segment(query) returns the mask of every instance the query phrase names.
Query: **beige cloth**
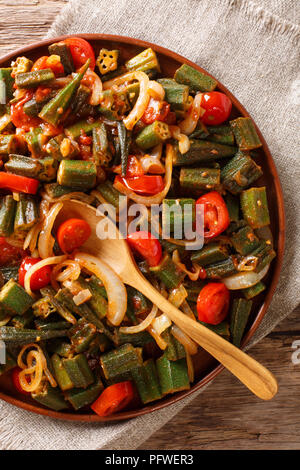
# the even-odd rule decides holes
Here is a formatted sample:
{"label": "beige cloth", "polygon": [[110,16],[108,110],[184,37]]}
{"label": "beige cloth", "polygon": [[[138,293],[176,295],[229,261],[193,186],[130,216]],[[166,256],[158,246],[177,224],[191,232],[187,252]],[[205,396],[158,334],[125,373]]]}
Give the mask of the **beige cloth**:
{"label": "beige cloth", "polygon": [[[159,44],[180,53],[203,67],[223,82],[244,105],[256,121],[268,143],[280,175],[284,192],[287,218],[287,246],[281,280],[270,308],[255,337],[256,341],[268,334],[275,325],[296,307],[300,299],[299,291],[300,251],[298,246],[300,221],[299,212],[300,201],[299,190],[300,173],[299,160],[299,121],[300,87],[299,53],[300,33],[300,3],[293,0],[76,0],[70,0],[49,32],[48,37],[74,33],[106,33],[131,36]],[[25,412],[2,402],[0,404],[0,445],[2,449],[134,449],[138,446],[192,400],[196,398],[196,394],[180,402],[155,413],[126,422],[105,425],[97,424],[78,424],[54,420]]]}

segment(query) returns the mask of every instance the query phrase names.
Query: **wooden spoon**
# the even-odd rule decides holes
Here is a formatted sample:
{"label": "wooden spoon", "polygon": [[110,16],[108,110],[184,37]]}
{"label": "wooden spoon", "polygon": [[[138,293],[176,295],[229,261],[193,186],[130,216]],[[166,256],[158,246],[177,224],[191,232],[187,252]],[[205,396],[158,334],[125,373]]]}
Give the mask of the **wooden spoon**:
{"label": "wooden spoon", "polygon": [[[96,209],[79,201],[72,200],[65,202],[57,219],[58,223],[71,217],[82,218],[88,222],[92,230],[92,234],[82,249],[87,252],[107,263],[119,276],[123,282],[137,289],[155,304],[177,325],[197,343],[214,357],[256,395],[263,400],[270,400],[277,392],[277,383],[275,377],[262,365],[223,338],[181,312],[160,294],[148,281],[139,270],[134,260],[126,241],[121,236],[116,239],[107,239],[103,240],[98,238],[96,232],[97,224],[105,217],[97,214]],[[106,218],[108,224],[112,225],[118,234],[118,230],[110,220]]]}

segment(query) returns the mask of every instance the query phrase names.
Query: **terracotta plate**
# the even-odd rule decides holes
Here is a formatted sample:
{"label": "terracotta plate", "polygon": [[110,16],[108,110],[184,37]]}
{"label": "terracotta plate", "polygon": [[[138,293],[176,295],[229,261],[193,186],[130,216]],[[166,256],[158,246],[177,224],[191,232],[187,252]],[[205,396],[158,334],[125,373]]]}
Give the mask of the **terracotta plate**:
{"label": "terracotta plate", "polygon": [[[263,168],[263,176],[256,184],[261,185],[266,185],[271,219],[271,225],[277,257],[271,264],[271,268],[266,279],[267,287],[266,291],[255,299],[255,304],[252,310],[252,314],[247,327],[247,332],[243,346],[250,340],[267,311],[277,284],[282,263],[284,248],[285,218],[282,192],[279,177],[273,160],[265,141],[258,128],[258,133],[263,144],[263,148],[259,150],[258,163]],[[113,421],[131,418],[158,410],[180,400],[198,390],[210,381],[223,370],[222,366],[204,351],[201,351],[195,358],[196,381],[189,391],[181,392],[149,405],[122,412],[107,418],[101,418],[94,414],[89,413],[89,410],[76,412],[54,412],[41,406],[32,400],[17,393],[11,385],[9,377],[0,377],[0,398],[14,405],[36,413],[62,419],[87,422]],[[131,38],[111,35],[87,34],[78,36],[88,39],[97,54],[101,48],[114,49],[120,49],[122,61],[132,57],[146,48],[151,47],[157,52],[163,75],[171,78],[175,71],[182,63],[186,63],[207,74],[202,68],[183,57],[169,50],[147,42]],[[47,46],[52,43],[64,39],[60,37],[34,44],[23,48],[2,58],[0,62],[1,67],[9,66],[12,59],[21,55],[25,55],[33,60],[48,53]],[[233,105],[232,117],[250,115],[239,102],[220,82],[218,89],[227,94],[232,101]]]}

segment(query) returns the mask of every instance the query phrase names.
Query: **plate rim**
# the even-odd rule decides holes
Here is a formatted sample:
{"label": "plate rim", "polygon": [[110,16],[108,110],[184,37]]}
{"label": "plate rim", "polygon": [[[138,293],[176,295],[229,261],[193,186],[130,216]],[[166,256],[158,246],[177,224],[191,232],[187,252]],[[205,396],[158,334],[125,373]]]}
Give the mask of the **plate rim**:
{"label": "plate rim", "polygon": [[[18,55],[33,51],[39,47],[46,46],[54,42],[61,41],[68,37],[80,37],[87,40],[100,41],[108,41],[134,45],[140,47],[146,48],[150,47],[160,54],[189,65],[217,80],[219,89],[227,94],[241,114],[252,119],[262,143],[262,148],[267,158],[269,171],[274,180],[274,187],[278,203],[276,207],[278,219],[278,240],[277,255],[275,259],[272,263],[272,275],[267,293],[263,303],[258,311],[252,324],[243,341],[242,346],[243,351],[253,336],[267,312],[276,289],[279,279],[284,257],[285,235],[285,213],[283,193],[279,176],[276,166],[269,148],[260,130],[251,116],[235,96],[218,80],[203,68],[185,57],[169,49],[150,42],[128,36],[94,33],[69,34],[46,39],[21,47],[14,51],[8,53],[0,58],[0,67],[7,62]],[[94,414],[85,414],[58,412],[25,402],[0,391],[0,399],[10,404],[34,413],[62,420],[81,422],[113,422],[126,420],[154,412],[167,407],[193,394],[202,388],[214,379],[225,368],[220,364],[196,383],[187,391],[177,393],[166,398],[163,398],[156,403],[147,405],[143,408],[123,412],[107,417],[100,417]]]}

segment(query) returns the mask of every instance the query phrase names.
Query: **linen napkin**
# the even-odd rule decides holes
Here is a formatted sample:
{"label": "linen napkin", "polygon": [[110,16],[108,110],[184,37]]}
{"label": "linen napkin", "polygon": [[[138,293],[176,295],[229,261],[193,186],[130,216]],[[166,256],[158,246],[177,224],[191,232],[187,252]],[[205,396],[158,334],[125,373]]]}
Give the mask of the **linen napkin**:
{"label": "linen napkin", "polygon": [[[266,335],[299,304],[300,271],[299,226],[299,211],[300,201],[299,186],[300,176],[299,153],[300,62],[299,54],[300,32],[300,4],[291,0],[91,0],[70,0],[48,33],[49,38],[64,34],[89,33],[108,33],[134,37],[152,42],[171,49],[199,64],[224,83],[243,104],[253,117],[267,141],[279,172],[284,192],[287,221],[287,240],[284,265],[279,285],[268,312],[253,339],[252,344]],[[0,448],[5,449],[73,449],[111,449],[116,450],[136,448],[192,400],[195,395],[160,411],[125,422],[108,424],[84,424],[59,421],[29,413],[2,402],[0,404]]]}

